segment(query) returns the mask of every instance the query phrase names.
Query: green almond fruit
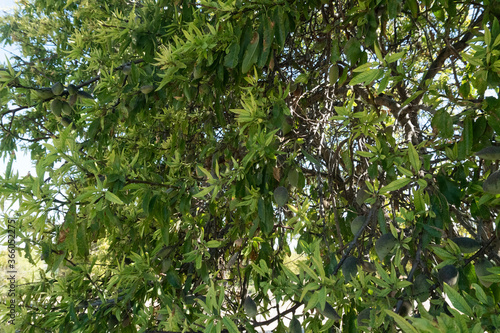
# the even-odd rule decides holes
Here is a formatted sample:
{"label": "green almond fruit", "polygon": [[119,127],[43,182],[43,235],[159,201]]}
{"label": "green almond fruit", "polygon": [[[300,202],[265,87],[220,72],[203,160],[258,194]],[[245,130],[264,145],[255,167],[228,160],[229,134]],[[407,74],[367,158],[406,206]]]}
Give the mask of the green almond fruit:
{"label": "green almond fruit", "polygon": [[329,72],[329,81],[331,85],[335,84],[337,81],[339,77],[339,69],[338,65],[334,64],[330,69]]}
{"label": "green almond fruit", "polygon": [[370,320],[370,316],[372,311],[372,308],[365,308],[365,309],[360,312],[359,312],[357,320],[357,326],[360,327],[365,326],[365,327],[369,324]]}
{"label": "green almond fruit", "polygon": [[43,88],[39,89],[36,89],[34,90],[39,99],[48,99],[54,97],[54,94],[53,94],[51,89],[49,88]]}
{"label": "green almond fruit", "polygon": [[357,233],[361,228],[364,224],[366,220],[366,217],[364,216],[358,216],[351,222],[350,226],[351,228],[351,233],[352,231],[353,235],[356,235]]}
{"label": "green almond fruit", "polygon": [[288,174],[288,181],[290,185],[294,187],[298,187],[298,183],[299,177],[298,171],[295,169],[291,169]]}
{"label": "green almond fruit", "polygon": [[362,205],[363,205],[366,200],[367,199],[371,196],[369,192],[367,191],[368,189],[366,185],[363,185],[360,190],[356,193],[356,203],[361,206]]}
{"label": "green almond fruit", "polygon": [[144,85],[140,87],[140,91],[144,94],[148,94],[150,93],[154,90],[154,86],[152,85]]}
{"label": "green almond fruit", "polygon": [[475,153],[475,155],[483,159],[488,160],[500,160],[500,146],[490,146],[484,148],[478,152]]}
{"label": "green almond fruit", "polygon": [[57,99],[53,99],[51,102],[51,110],[53,114],[57,116],[61,116],[62,109],[63,105],[63,103],[61,100]]}
{"label": "green almond fruit", "polygon": [[403,317],[404,317],[408,316],[413,309],[413,305],[408,301],[404,300],[401,306],[398,314]]}
{"label": "green almond fruit", "polygon": [[201,65],[197,64],[194,66],[193,73],[193,79],[196,80],[202,77],[203,76],[202,67]]}
{"label": "green almond fruit", "polygon": [[294,316],[290,322],[289,327],[289,332],[292,333],[302,333],[302,328],[301,324],[298,319]]}
{"label": "green almond fruit", "polygon": [[113,315],[112,315],[108,318],[107,322],[107,326],[109,331],[114,331],[114,329],[119,323],[118,319]]}
{"label": "green almond fruit", "polygon": [[282,127],[283,135],[287,135],[292,129],[293,124],[293,120],[289,115],[282,120]]}
{"label": "green almond fruit", "polygon": [[492,268],[493,267],[492,263],[488,260],[484,259],[477,261],[474,266],[475,268],[476,274],[481,284],[487,288],[491,286],[492,282],[483,280],[482,277],[485,276],[492,274],[488,270],[488,268]]}
{"label": "green almond fruit", "polygon": [[66,102],[62,102],[62,113],[65,115],[71,115],[72,113],[72,109],[70,105]]}
{"label": "green almond fruit", "polygon": [[377,254],[380,259],[381,260],[382,260],[388,255],[395,245],[396,245],[397,241],[391,233],[386,233],[388,234],[384,234],[376,241],[375,245],[375,249]]}
{"label": "green almond fruit", "polygon": [[70,84],[67,89],[69,94],[72,95],[73,95],[77,94],[78,90],[78,89],[74,84]]}
{"label": "green almond fruit", "polygon": [[426,280],[428,280],[426,275],[422,274],[419,274],[415,279],[412,286],[413,296],[414,296],[421,302],[423,302],[427,300],[430,296],[430,292],[431,284]]}
{"label": "green almond fruit", "polygon": [[68,102],[70,106],[72,106],[76,104],[78,96],[75,94],[71,95],[70,94],[69,101],[70,102]]}
{"label": "green almond fruit", "polygon": [[195,88],[190,86],[191,85],[184,85],[183,90],[184,95],[186,98],[188,102],[192,102],[195,94]]}
{"label": "green almond fruit", "polygon": [[451,286],[453,286],[457,284],[459,274],[458,270],[452,265],[446,265],[439,270],[438,275],[439,278],[441,282],[446,283]]}
{"label": "green almond fruit", "polygon": [[233,254],[230,258],[227,263],[226,268],[231,268],[236,262],[239,255],[239,252],[237,252]]}
{"label": "green almond fruit", "polygon": [[319,309],[322,315],[327,318],[335,321],[340,320],[340,317],[334,308],[327,302],[325,302],[325,307],[322,311]]}
{"label": "green almond fruit", "polygon": [[483,191],[492,194],[500,194],[500,171],[496,171],[490,175],[483,183]]}
{"label": "green almond fruit", "polygon": [[285,187],[281,186],[278,186],[274,191],[274,197],[275,201],[278,206],[279,207],[283,207],[286,203],[288,199],[288,191]]}
{"label": "green almond fruit", "polygon": [[132,67],[129,65],[124,65],[122,69],[122,71],[125,75],[129,75],[131,73]]}
{"label": "green almond fruit", "polygon": [[451,238],[451,239],[460,249],[462,253],[473,253],[477,251],[481,248],[481,243],[477,241],[474,239],[466,237],[454,237],[456,238]]}
{"label": "green almond fruit", "polygon": [[84,98],[87,99],[93,99],[93,96],[90,94],[84,91],[80,90],[78,91],[77,92],[78,97]]}
{"label": "green almond fruit", "polygon": [[366,261],[361,261],[360,264],[362,268],[365,272],[370,273],[376,272],[376,267],[374,263]]}
{"label": "green almond fruit", "polygon": [[358,259],[352,256],[348,256],[350,257],[347,257],[342,265],[342,272],[344,276],[345,280],[346,283],[350,282],[356,275],[358,270],[357,266],[358,262]]}
{"label": "green almond fruit", "polygon": [[64,127],[68,127],[71,123],[73,121],[69,118],[67,117],[62,117],[61,122],[61,123]]}
{"label": "green almond fruit", "polygon": [[249,296],[248,295],[245,299],[243,306],[245,311],[249,317],[255,317],[257,314],[257,306],[253,299]]}
{"label": "green almond fruit", "polygon": [[51,90],[54,95],[58,96],[62,94],[64,90],[64,86],[59,82],[57,82],[52,85]]}

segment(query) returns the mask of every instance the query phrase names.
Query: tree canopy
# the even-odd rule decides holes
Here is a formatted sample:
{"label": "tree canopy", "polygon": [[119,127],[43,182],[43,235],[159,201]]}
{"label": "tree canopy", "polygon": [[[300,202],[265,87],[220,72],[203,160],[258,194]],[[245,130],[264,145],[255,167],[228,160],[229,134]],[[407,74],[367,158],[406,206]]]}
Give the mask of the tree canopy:
{"label": "tree canopy", "polygon": [[[500,243],[498,232],[500,135],[500,3],[495,0],[362,0],[356,1],[298,0],[173,0],[23,0],[15,12],[0,19],[0,39],[20,50],[0,72],[0,153],[12,163],[15,148],[28,149],[37,172],[22,178],[8,168],[0,180],[0,203],[17,202],[18,250],[33,263],[42,260],[46,265],[34,283],[18,286],[17,328],[24,332],[255,332],[265,325],[276,325],[275,332],[367,331],[384,332],[492,332],[500,330]],[[9,300],[0,313],[7,321]],[[302,256],[291,264],[288,260],[293,252]]]}

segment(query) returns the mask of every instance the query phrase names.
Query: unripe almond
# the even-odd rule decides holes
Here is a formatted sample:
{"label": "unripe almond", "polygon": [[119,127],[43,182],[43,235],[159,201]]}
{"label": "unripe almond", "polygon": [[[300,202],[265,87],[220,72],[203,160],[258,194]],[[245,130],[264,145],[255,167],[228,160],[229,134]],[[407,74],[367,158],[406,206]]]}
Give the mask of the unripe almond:
{"label": "unripe almond", "polygon": [[500,194],[500,171],[494,171],[483,183],[483,188],[484,192],[490,193],[493,194]]}
{"label": "unripe almond", "polygon": [[125,75],[129,75],[131,73],[132,67],[129,65],[124,65],[122,69],[122,70]]}
{"label": "unripe almond", "polygon": [[64,86],[59,82],[57,82],[52,85],[51,90],[54,95],[61,95],[64,90]]}
{"label": "unripe almond", "polygon": [[243,306],[245,311],[249,317],[255,317],[257,314],[257,306],[253,299],[249,296],[248,295],[245,299]]}
{"label": "unripe almond", "polygon": [[366,217],[364,216],[357,216],[351,223],[350,228],[351,226],[351,232],[354,234],[352,235],[356,235],[365,222],[366,221]]}
{"label": "unripe almond", "polygon": [[56,98],[51,101],[51,110],[53,114],[57,116],[61,116],[62,109],[63,105],[63,102],[60,100]]}
{"label": "unripe almond", "polygon": [[342,265],[342,272],[344,276],[345,280],[346,283],[350,282],[356,275],[358,270],[357,265],[358,261],[357,258],[353,257],[354,256],[350,256],[348,257],[347,257]]}
{"label": "unripe almond", "polygon": [[69,118],[67,117],[62,117],[61,122],[61,123],[64,127],[68,127],[71,123],[73,121]]}
{"label": "unripe almond", "polygon": [[380,259],[381,260],[382,260],[388,255],[395,245],[396,245],[397,241],[393,236],[391,233],[388,233],[383,235],[376,241],[375,245],[375,249]]}
{"label": "unripe almond", "polygon": [[152,85],[144,85],[140,87],[140,91],[144,94],[148,94],[150,93],[154,90],[154,86]]}
{"label": "unripe almond", "polygon": [[294,316],[290,322],[289,327],[289,332],[292,333],[302,333],[302,327],[298,319]]}
{"label": "unripe almond", "polygon": [[458,270],[452,265],[446,265],[439,270],[438,275],[439,279],[443,282],[449,284],[447,285],[453,286],[457,283],[459,274]]}
{"label": "unripe almond", "polygon": [[73,95],[77,94],[78,90],[78,89],[74,84],[70,84],[67,89],[69,94],[72,95]]}
{"label": "unripe almond", "polygon": [[488,271],[488,268],[494,267],[493,266],[489,260],[484,259],[476,262],[474,266],[475,268],[476,274],[481,284],[482,284],[487,288],[491,287],[492,282],[488,281],[482,279],[482,277],[488,275],[493,274]]}
{"label": "unripe almond", "polygon": [[76,104],[78,96],[75,94],[71,95],[70,94],[69,101],[70,102],[68,102],[70,106],[72,106]]}
{"label": "unripe almond", "polygon": [[62,112],[64,115],[68,115],[68,116],[72,114],[72,109],[70,105],[66,102],[62,102]]}
{"label": "unripe almond", "polygon": [[481,243],[480,243],[474,239],[466,237],[456,237],[450,239],[456,244],[457,244],[460,249],[462,253],[472,253],[478,251],[481,247]]}
{"label": "unripe almond", "polygon": [[478,152],[474,153],[477,154],[475,155],[483,159],[488,160],[499,160],[500,158],[500,146],[490,146],[484,148]]}
{"label": "unripe almond", "polygon": [[274,191],[274,197],[276,204],[277,202],[278,207],[283,207],[287,201],[288,199],[288,191],[285,187],[281,186],[278,186]]}

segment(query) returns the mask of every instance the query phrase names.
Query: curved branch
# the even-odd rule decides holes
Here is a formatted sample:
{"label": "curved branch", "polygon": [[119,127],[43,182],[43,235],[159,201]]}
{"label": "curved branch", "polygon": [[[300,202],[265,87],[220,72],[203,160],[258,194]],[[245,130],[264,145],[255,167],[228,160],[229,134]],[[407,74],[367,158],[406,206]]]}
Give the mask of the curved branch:
{"label": "curved branch", "polygon": [[272,323],[280,318],[280,316],[282,317],[289,313],[293,312],[301,306],[304,304],[300,303],[297,303],[289,309],[288,309],[285,311],[280,313],[280,315],[274,317],[262,322],[258,322],[254,323],[253,327],[258,327],[268,325]]}
{"label": "curved branch", "polygon": [[[482,22],[484,14],[481,14],[476,20],[469,25],[468,30],[459,41],[442,49],[434,61],[433,61],[424,77],[422,79],[417,90],[425,90],[429,87],[427,81],[433,78],[441,69],[447,59],[452,55],[462,51],[467,47],[467,43],[473,36],[471,30],[477,26]],[[423,93],[411,102],[412,105],[418,105],[423,97]]]}

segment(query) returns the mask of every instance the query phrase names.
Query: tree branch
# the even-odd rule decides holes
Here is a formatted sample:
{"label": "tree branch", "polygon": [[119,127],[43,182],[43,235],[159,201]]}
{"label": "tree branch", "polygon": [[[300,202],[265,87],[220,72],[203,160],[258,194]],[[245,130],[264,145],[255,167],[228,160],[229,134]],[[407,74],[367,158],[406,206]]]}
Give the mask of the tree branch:
{"label": "tree branch", "polygon": [[[480,24],[483,19],[483,14],[481,14],[476,20],[469,25],[468,30],[459,41],[450,46],[446,46],[438,55],[436,59],[431,64],[426,74],[421,81],[419,86],[417,90],[425,90],[429,87],[427,81],[433,78],[442,68],[445,62],[452,54],[456,54],[462,51],[467,47],[467,43],[473,36],[471,30],[475,27]],[[418,105],[423,97],[423,93],[411,102],[412,105]]]}

